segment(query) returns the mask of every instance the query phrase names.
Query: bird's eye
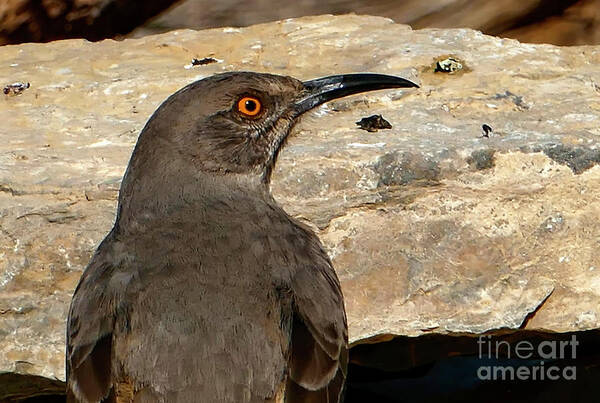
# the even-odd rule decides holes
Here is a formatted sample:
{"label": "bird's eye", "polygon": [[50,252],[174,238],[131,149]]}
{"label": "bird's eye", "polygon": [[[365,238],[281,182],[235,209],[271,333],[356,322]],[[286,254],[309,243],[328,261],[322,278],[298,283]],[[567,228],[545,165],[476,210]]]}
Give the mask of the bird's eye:
{"label": "bird's eye", "polygon": [[249,96],[244,96],[238,101],[237,106],[238,111],[243,115],[249,117],[255,117],[260,113],[262,109],[262,105],[259,99],[255,97]]}

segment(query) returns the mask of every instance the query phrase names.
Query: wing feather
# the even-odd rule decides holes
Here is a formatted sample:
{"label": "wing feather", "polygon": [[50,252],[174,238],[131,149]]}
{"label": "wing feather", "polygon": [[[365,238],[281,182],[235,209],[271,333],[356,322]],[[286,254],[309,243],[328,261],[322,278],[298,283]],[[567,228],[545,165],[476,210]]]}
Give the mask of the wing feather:
{"label": "wing feather", "polygon": [[316,252],[311,260],[315,264],[296,271],[292,281],[292,289],[294,297],[294,321],[292,333],[290,368],[286,401],[325,402],[340,402],[345,381],[348,357],[347,337],[347,324],[342,293],[339,281],[329,259],[318,242],[312,250]]}

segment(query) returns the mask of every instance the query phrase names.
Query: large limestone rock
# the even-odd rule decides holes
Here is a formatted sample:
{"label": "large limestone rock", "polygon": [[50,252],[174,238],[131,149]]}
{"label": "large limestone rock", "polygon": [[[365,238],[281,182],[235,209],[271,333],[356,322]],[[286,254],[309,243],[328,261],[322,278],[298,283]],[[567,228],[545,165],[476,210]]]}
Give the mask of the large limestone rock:
{"label": "large limestone rock", "polygon": [[[190,82],[215,73],[234,70],[265,71],[307,79],[334,73],[368,71],[406,75],[422,82],[420,90],[390,90],[360,95],[330,103],[302,119],[281,156],[273,180],[273,193],[288,211],[315,226],[335,263],[345,294],[352,343],[387,335],[468,334],[503,328],[574,332],[600,327],[600,171],[599,130],[600,114],[600,47],[561,48],[520,44],[464,29],[415,31],[381,17],[323,16],[283,21],[241,29],[218,29],[202,32],[182,31],[135,40],[90,43],[79,40],[0,47],[0,84],[31,83],[20,95],[0,95],[0,371],[34,374],[64,379],[64,326],[71,294],[94,248],[112,226],[120,180],[140,128],[165,97]],[[355,120],[380,113],[394,128],[373,133],[357,129]],[[434,72],[436,62],[451,56],[458,62],[446,63],[462,68],[452,73]],[[211,56],[218,62],[191,67],[191,59]],[[494,128],[489,138],[482,137],[482,123]]]}

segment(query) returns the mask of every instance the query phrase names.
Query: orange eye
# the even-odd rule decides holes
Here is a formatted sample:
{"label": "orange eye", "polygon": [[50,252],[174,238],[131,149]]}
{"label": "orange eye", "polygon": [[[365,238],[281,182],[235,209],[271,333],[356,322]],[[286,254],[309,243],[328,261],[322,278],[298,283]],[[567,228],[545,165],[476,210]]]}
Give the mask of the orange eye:
{"label": "orange eye", "polygon": [[244,96],[238,101],[237,106],[239,112],[246,116],[253,117],[257,116],[261,112],[262,108],[262,104],[261,104],[260,100],[255,97],[248,96]]}

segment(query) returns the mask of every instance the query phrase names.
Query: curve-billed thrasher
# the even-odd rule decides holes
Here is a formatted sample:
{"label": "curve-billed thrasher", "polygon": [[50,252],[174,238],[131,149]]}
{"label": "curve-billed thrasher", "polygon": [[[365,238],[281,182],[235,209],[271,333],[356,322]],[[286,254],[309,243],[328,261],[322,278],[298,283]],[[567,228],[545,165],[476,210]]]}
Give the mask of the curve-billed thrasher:
{"label": "curve-billed thrasher", "polygon": [[97,249],[73,296],[68,321],[66,362],[69,400],[84,402],[341,402],[348,360],[346,320],[340,283],[318,238],[311,230],[287,215],[271,196],[269,188],[270,175],[279,152],[296,120],[305,112],[329,100],[364,91],[417,85],[402,78],[373,74],[338,75],[304,82],[289,77],[245,72],[219,74],[188,85],[168,98],[155,112],[141,132],[122,183],[115,226]]}

